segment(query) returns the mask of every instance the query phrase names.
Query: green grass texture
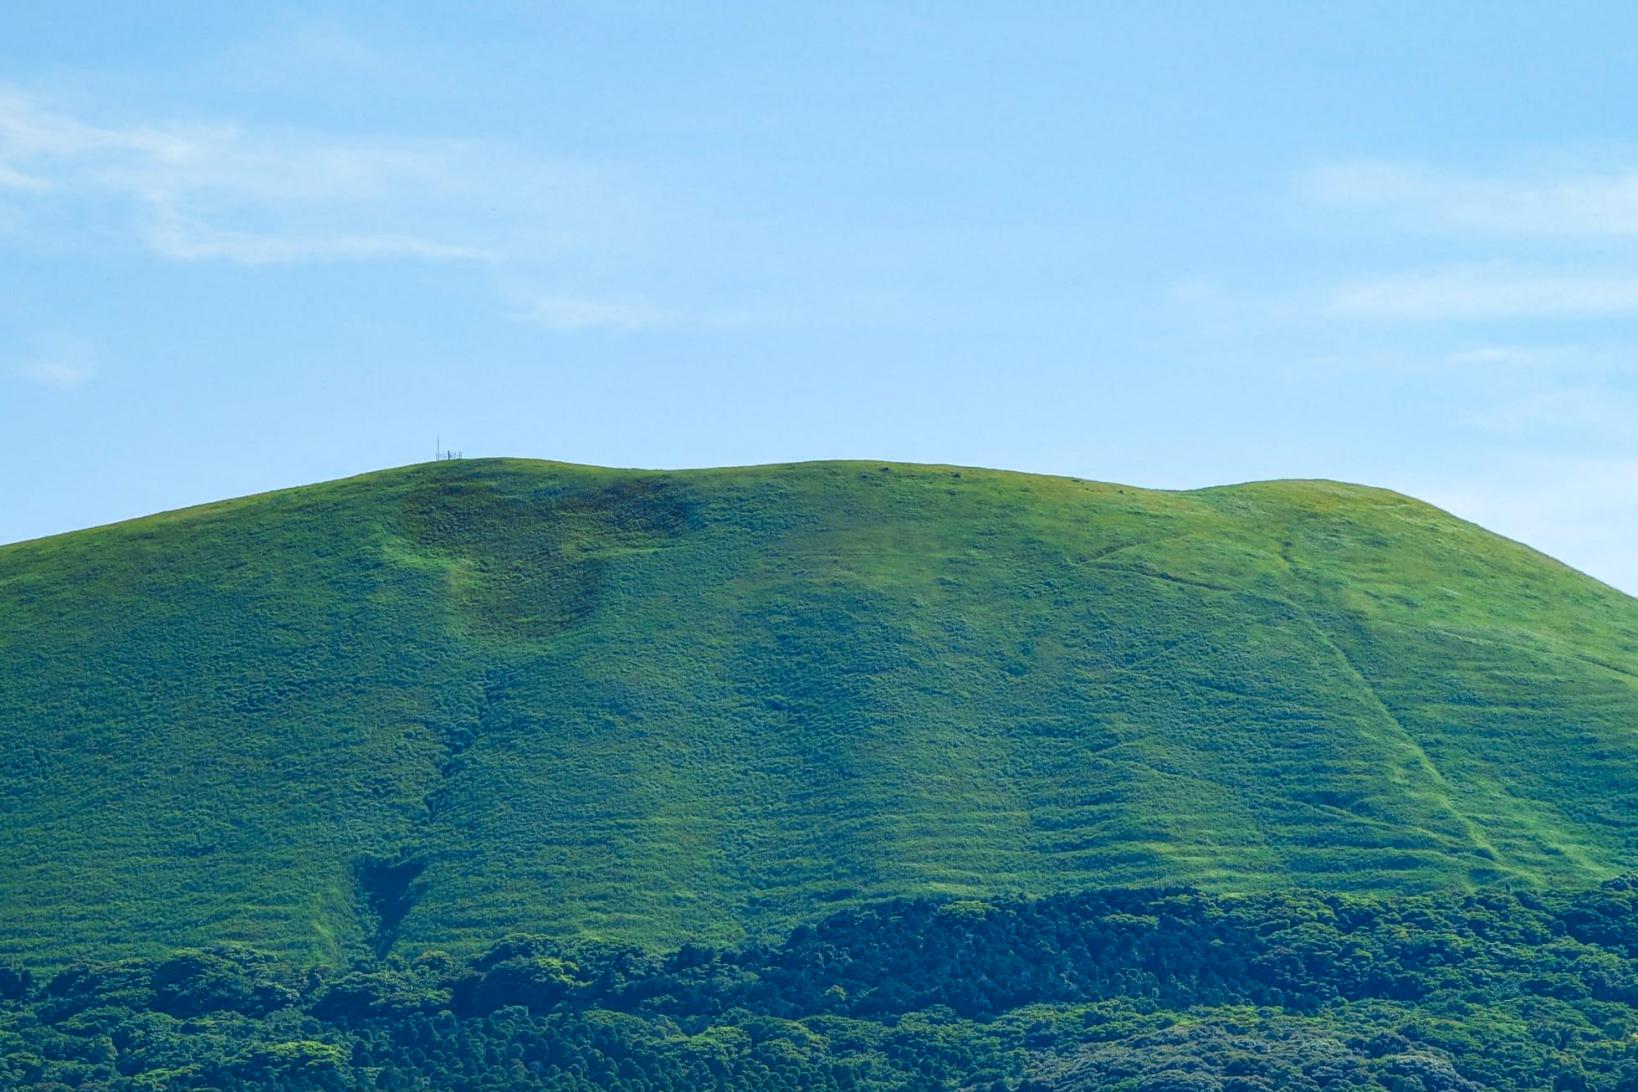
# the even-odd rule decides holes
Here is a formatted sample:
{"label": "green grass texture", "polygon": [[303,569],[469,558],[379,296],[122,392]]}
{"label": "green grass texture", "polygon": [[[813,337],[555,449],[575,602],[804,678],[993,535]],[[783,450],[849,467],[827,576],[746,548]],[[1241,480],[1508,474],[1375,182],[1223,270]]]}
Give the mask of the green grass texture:
{"label": "green grass texture", "polygon": [[472,954],[512,930],[658,945],[743,943],[860,902],[905,895],[1035,895],[1115,885],[1186,883],[1228,893],[1292,886],[1378,893],[1588,884],[1638,863],[1638,602],[1527,548],[1396,493],[1323,481],[1279,481],[1175,493],[970,468],[839,462],[680,472],[621,471],[538,461],[484,459],[420,465],[201,507],[0,548],[0,955],[46,965],[232,940],[321,963],[433,947]]}

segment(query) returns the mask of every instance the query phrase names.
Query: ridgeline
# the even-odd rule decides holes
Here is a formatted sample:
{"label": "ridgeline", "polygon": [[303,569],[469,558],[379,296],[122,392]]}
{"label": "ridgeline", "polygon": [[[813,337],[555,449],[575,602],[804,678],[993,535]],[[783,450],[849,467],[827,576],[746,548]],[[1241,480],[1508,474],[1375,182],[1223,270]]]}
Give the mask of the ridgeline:
{"label": "ridgeline", "polygon": [[236,941],[293,961],[333,964],[436,947],[470,958],[514,931],[662,947],[751,942],[860,904],[896,897],[1040,896],[1121,885],[1184,884],[1225,895],[1291,887],[1367,893],[1587,887],[1638,864],[1638,602],[1525,548],[1400,494],[1327,482],[1268,482],[1179,493],[954,467],[842,462],[662,474],[506,459],[434,463],[190,509],[0,549],[0,956],[42,966]]}

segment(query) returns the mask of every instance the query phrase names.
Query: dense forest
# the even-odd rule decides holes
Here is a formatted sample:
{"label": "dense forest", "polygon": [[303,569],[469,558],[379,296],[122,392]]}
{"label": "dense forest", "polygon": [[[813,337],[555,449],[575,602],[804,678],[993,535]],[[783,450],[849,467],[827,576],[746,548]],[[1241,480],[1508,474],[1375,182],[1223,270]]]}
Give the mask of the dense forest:
{"label": "dense forest", "polygon": [[1075,1090],[1113,1088],[1153,1092],[1325,1088],[1456,1090],[1489,1088],[1638,1089],[1638,876],[1567,894],[1508,891],[1389,898],[1293,892],[1234,897],[1177,888],[1109,891],[1028,900],[899,900],[840,912],[775,944],[653,953],[637,947],[513,935],[471,961],[434,951],[331,969],[297,967],[245,948],[221,947],[108,963],[81,963],[37,976],[18,966],[0,971],[0,1084],[30,1089],[691,1088]]}

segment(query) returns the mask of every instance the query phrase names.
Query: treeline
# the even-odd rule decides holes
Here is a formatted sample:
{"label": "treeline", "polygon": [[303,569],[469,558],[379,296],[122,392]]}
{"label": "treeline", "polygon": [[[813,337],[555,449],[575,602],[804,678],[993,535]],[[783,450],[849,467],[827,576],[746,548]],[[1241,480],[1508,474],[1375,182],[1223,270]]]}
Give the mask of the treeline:
{"label": "treeline", "polygon": [[512,936],[472,961],[432,952],[336,970],[294,968],[240,947],[184,952],[162,960],[76,965],[37,981],[23,968],[0,968],[0,1086],[38,1089],[815,1088],[1135,1089],[1145,1092],[1322,1088],[1442,1089],[1525,1088],[1638,1090],[1638,878],[1566,895],[1506,891],[1387,899],[1295,893],[1223,898],[1185,890],[1107,891],[1032,900],[906,900],[837,914],[776,944],[717,950],[689,946],[665,955],[614,945]]}

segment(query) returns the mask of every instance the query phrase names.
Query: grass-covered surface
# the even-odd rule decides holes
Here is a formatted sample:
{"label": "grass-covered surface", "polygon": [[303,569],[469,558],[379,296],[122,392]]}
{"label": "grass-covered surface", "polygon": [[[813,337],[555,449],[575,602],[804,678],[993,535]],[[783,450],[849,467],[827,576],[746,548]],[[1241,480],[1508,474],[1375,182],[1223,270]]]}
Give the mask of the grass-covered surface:
{"label": "grass-covered surface", "polygon": [[467,962],[437,951],[365,961],[350,969],[302,968],[229,946],[158,959],[75,965],[44,979],[0,966],[0,1085],[36,1089],[459,1089],[656,1090],[969,1089],[979,1092],[1313,1092],[1341,1089],[1442,1092],[1524,1089],[1626,1092],[1638,1087],[1638,882],[1619,880],[1568,895],[1509,892],[1383,898],[1294,892],[1218,898],[1184,890],[1114,891],[1031,900],[902,900],[836,914],[773,945],[711,951],[693,945],[663,956],[638,948],[515,935]]}
{"label": "grass-covered surface", "polygon": [[968,469],[845,462],[662,474],[522,461],[477,460],[420,466],[228,502],[0,549],[0,955],[44,967],[232,941],[308,964],[438,946],[465,958],[515,930],[661,946],[766,938],[835,910],[890,896],[1037,894],[1122,884],[1185,883],[1224,893],[1296,884],[1333,890],[1400,892],[1592,884],[1638,861],[1638,603],[1536,553],[1397,494],[1324,482],[1267,483],[1179,493]]}

